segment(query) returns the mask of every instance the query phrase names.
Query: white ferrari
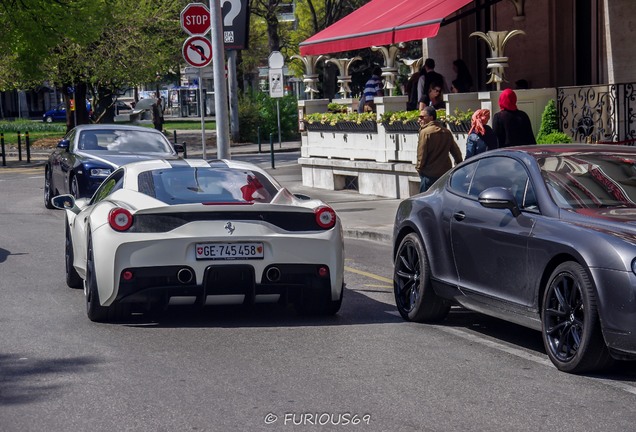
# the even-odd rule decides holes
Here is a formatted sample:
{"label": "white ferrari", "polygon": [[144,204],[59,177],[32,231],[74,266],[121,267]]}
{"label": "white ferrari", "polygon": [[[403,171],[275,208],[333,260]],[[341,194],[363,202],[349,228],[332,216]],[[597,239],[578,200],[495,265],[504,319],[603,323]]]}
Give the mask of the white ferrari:
{"label": "white ferrari", "polygon": [[70,195],[59,195],[51,200],[55,206],[66,210],[66,279],[69,287],[84,288],[87,313],[89,320],[103,322],[123,318],[135,308],[148,311],[174,304],[213,305],[289,301],[302,313],[319,314],[335,314],[341,306],[343,292],[344,248],[341,224],[334,210],[323,202],[289,192],[267,173],[253,164],[229,160],[188,160],[153,160],[123,165],[106,178],[91,199],[75,199]]}

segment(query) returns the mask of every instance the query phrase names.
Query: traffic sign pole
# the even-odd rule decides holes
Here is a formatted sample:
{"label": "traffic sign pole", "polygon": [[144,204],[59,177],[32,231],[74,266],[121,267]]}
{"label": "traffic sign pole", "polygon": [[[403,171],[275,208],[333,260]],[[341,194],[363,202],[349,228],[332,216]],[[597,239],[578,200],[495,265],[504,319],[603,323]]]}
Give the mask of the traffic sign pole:
{"label": "traffic sign pole", "polygon": [[221,10],[221,0],[209,0],[212,30],[212,41],[214,72],[215,104],[215,109],[217,136],[217,155],[219,159],[230,159],[229,144],[229,126],[227,96],[227,86],[224,71],[225,60],[224,56],[223,35],[222,15]]}

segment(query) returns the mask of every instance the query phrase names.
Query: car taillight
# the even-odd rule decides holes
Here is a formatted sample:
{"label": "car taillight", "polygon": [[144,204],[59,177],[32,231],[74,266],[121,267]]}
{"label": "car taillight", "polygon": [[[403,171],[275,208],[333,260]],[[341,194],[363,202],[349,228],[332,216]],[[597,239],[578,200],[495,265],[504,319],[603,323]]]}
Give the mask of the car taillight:
{"label": "car taillight", "polygon": [[334,227],[336,220],[336,215],[334,210],[330,207],[326,206],[322,206],[315,209],[315,213],[316,221],[319,226],[324,229],[328,229]]}
{"label": "car taillight", "polygon": [[114,230],[119,231],[125,231],[129,229],[132,225],[133,221],[133,217],[131,213],[127,210],[122,208],[114,208],[109,212],[108,221],[110,225]]}

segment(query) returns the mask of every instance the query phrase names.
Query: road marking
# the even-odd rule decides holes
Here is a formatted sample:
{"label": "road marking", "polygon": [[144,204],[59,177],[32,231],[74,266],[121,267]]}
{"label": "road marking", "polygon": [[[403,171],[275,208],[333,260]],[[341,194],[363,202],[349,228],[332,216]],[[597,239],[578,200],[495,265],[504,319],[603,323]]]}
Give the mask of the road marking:
{"label": "road marking", "polygon": [[352,267],[345,266],[344,268],[346,272],[347,271],[374,279],[389,284],[393,285],[393,280],[377,275],[360,270],[352,268]]}

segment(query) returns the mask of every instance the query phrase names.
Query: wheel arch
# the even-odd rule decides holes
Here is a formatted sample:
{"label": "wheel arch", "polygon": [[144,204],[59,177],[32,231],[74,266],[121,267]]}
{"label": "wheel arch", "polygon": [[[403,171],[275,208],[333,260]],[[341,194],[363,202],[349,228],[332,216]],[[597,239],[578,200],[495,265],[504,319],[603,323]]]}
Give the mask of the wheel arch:
{"label": "wheel arch", "polygon": [[398,249],[402,241],[408,234],[413,233],[417,233],[417,234],[426,246],[425,242],[418,230],[414,226],[410,225],[405,225],[401,227],[401,228],[395,236],[393,245],[392,258],[394,263],[397,255]]}
{"label": "wheel arch", "polygon": [[594,290],[598,298],[598,295],[595,282],[586,262],[572,254],[568,253],[560,253],[552,258],[545,267],[540,279],[537,300],[537,309],[541,315],[541,307],[550,277],[556,268],[563,263],[571,261],[581,265],[587,274]]}

